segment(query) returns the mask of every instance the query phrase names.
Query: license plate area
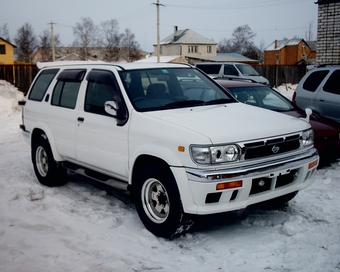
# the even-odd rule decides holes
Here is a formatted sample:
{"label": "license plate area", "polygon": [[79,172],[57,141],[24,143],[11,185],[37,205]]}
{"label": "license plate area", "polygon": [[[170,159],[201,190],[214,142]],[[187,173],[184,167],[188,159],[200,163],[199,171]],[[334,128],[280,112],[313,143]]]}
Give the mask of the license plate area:
{"label": "license plate area", "polygon": [[280,174],[278,176],[274,177],[264,177],[253,179],[251,188],[250,195],[252,195],[260,193],[267,191],[274,190],[274,189],[288,185],[294,182],[298,175],[298,171],[296,170],[292,170],[294,171],[289,171],[289,173],[283,174],[284,175]]}

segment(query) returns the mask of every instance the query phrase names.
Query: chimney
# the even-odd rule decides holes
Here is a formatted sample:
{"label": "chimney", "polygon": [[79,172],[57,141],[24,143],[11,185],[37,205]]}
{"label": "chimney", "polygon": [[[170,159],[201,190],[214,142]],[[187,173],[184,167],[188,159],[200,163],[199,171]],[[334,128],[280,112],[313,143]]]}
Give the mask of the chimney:
{"label": "chimney", "polygon": [[276,39],[274,42],[274,48],[275,50],[278,46],[278,41]]}
{"label": "chimney", "polygon": [[177,41],[179,39],[178,34],[178,26],[174,26],[174,41]]}

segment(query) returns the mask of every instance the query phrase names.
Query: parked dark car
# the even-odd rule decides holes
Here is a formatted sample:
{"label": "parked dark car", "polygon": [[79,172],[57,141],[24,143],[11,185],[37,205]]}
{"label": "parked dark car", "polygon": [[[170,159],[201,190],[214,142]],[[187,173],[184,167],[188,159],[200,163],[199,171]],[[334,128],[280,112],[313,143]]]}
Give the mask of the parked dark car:
{"label": "parked dark car", "polygon": [[[217,79],[216,81],[236,97],[241,102],[263,108],[283,113],[292,116],[300,118],[305,118],[307,113],[278,92],[271,88],[258,83],[246,82],[231,80]],[[340,124],[333,120],[325,117],[315,112],[313,112],[310,117],[310,123],[313,129],[315,140],[314,144],[323,159],[328,158],[340,158]]]}

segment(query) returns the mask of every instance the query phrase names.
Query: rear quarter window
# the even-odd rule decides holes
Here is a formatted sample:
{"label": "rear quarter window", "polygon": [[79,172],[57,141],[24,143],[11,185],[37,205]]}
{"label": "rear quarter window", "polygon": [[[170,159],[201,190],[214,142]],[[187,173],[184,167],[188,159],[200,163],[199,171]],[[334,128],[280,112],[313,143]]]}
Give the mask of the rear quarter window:
{"label": "rear quarter window", "polygon": [[48,69],[43,71],[39,74],[39,75],[31,89],[30,93],[28,98],[29,100],[42,101],[43,98],[50,84],[57,73],[58,73],[59,69]]}
{"label": "rear quarter window", "polygon": [[323,88],[324,91],[327,92],[340,95],[340,70],[335,70],[329,78]]}
{"label": "rear quarter window", "polygon": [[206,73],[207,74],[217,74],[219,73],[221,68],[221,64],[214,64],[208,65],[202,64],[204,65],[196,65],[196,67],[200,69]]}
{"label": "rear quarter window", "polygon": [[329,72],[329,70],[323,70],[319,71],[316,71],[310,74],[303,84],[303,89],[307,91],[313,92],[317,91],[316,90],[327,75]]}

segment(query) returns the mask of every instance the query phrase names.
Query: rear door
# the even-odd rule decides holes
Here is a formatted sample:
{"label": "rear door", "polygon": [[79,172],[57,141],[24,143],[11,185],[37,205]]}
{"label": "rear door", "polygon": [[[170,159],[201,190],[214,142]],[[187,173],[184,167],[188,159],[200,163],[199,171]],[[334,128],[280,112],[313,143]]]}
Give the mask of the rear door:
{"label": "rear door", "polygon": [[328,117],[335,119],[340,123],[340,68],[332,72],[321,85],[317,94],[315,101],[315,110],[321,114]]}

